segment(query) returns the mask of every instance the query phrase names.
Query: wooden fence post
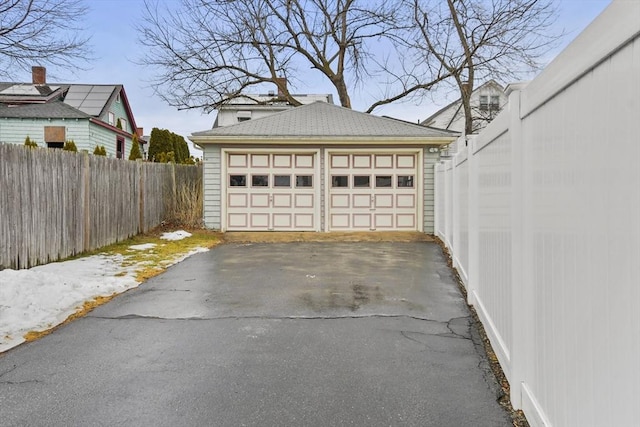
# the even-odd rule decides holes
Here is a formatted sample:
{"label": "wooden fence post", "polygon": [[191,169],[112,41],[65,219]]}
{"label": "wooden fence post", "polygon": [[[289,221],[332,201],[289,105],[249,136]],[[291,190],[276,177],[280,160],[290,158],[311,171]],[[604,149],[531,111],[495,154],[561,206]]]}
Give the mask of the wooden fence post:
{"label": "wooden fence post", "polygon": [[81,185],[83,201],[83,245],[82,252],[90,250],[91,238],[91,227],[90,204],[91,195],[90,168],[90,161],[89,154],[85,152],[83,158],[82,174],[83,180]]}

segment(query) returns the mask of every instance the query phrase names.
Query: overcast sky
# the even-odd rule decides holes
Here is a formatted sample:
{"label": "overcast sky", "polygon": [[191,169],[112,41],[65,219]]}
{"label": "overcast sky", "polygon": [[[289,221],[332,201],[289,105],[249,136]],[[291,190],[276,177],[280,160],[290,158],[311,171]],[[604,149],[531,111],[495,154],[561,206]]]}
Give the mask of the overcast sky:
{"label": "overcast sky", "polygon": [[[95,0],[86,2],[92,10],[87,17],[86,27],[92,35],[91,43],[93,54],[96,58],[90,65],[91,69],[86,71],[79,71],[75,74],[52,69],[48,71],[50,81],[73,83],[123,84],[133,111],[137,126],[144,128],[147,135],[153,127],[164,128],[181,135],[186,139],[191,133],[211,128],[215,117],[215,112],[207,115],[197,111],[179,111],[163,103],[153,92],[149,86],[150,74],[148,70],[133,63],[140,52],[136,24],[142,15],[143,7],[143,0]],[[561,46],[563,47],[580,33],[610,2],[609,0],[558,0],[560,9],[558,25],[568,33]],[[409,121],[422,120],[452,100],[443,99],[435,102],[428,100],[419,105],[415,102],[386,106],[375,111],[375,115],[386,115]],[[362,110],[372,103],[364,93],[355,93],[352,98],[354,110]],[[325,85],[321,87],[293,87],[294,93],[332,93],[331,86]],[[15,81],[30,81],[31,77],[27,72],[16,76]],[[174,2],[180,0],[164,0]]]}

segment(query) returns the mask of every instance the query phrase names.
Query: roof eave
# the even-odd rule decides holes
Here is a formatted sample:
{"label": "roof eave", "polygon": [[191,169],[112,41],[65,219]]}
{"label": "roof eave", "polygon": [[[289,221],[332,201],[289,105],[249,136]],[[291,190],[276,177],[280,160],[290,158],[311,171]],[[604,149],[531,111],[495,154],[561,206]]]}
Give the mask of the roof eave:
{"label": "roof eave", "polygon": [[223,144],[244,145],[296,145],[312,143],[316,145],[416,145],[441,146],[450,144],[458,138],[458,135],[446,136],[329,136],[266,136],[258,137],[236,136],[220,136],[192,135],[188,137],[193,143],[199,146],[210,144],[225,145]]}

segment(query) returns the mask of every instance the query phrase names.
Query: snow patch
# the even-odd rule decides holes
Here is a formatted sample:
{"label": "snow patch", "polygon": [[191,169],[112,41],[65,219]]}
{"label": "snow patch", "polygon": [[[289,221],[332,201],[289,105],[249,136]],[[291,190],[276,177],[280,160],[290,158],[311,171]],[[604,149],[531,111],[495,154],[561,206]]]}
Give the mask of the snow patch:
{"label": "snow patch", "polygon": [[163,235],[159,238],[166,240],[172,240],[170,241],[181,240],[185,238],[193,235],[183,230],[177,230],[179,231],[163,233]]}

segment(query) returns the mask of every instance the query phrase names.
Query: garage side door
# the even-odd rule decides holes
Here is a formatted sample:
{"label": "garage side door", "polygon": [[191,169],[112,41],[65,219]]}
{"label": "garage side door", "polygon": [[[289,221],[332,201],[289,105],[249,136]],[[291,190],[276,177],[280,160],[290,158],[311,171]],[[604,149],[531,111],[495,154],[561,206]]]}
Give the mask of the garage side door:
{"label": "garage side door", "polygon": [[361,153],[355,154],[331,153],[329,157],[329,230],[418,230],[418,155],[413,153],[401,154],[391,154]]}
{"label": "garage side door", "polygon": [[263,231],[267,230],[310,231],[317,230],[319,217],[318,195],[318,167],[316,153],[232,153],[227,154],[226,199],[226,230]]}

